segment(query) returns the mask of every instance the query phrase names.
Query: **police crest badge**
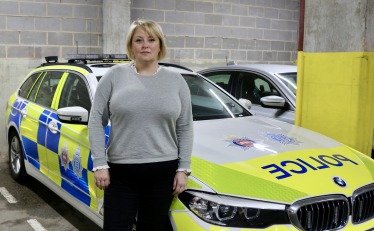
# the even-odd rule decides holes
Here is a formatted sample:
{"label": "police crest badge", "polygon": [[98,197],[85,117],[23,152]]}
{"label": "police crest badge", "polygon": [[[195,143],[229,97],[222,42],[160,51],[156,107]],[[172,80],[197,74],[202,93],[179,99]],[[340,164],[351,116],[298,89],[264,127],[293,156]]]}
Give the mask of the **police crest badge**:
{"label": "police crest badge", "polygon": [[244,151],[250,150],[251,149],[255,149],[263,151],[269,146],[265,144],[260,140],[256,139],[252,139],[246,136],[240,137],[236,136],[224,135],[225,138],[229,138],[224,140],[225,141],[229,143],[227,147],[236,147],[240,148]]}
{"label": "police crest badge", "polygon": [[73,156],[73,163],[72,161],[73,169],[74,173],[78,176],[76,177],[78,178],[82,177],[82,173],[83,167],[81,161],[82,161],[82,157],[80,155],[81,151],[79,143],[77,147]]}
{"label": "police crest badge", "polygon": [[69,164],[70,160],[68,154],[69,150],[67,149],[68,143],[67,145],[67,140],[66,140],[61,148],[61,151],[59,155],[61,164],[61,166],[63,166],[66,172],[69,168]]}

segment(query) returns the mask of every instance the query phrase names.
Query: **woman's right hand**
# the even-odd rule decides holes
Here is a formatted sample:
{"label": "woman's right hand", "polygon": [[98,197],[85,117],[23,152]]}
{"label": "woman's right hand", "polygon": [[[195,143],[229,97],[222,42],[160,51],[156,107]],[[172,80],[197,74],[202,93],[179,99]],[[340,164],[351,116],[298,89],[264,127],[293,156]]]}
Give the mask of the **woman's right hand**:
{"label": "woman's right hand", "polygon": [[110,178],[108,169],[99,169],[94,172],[95,184],[97,187],[103,190],[104,190],[109,187],[110,182]]}

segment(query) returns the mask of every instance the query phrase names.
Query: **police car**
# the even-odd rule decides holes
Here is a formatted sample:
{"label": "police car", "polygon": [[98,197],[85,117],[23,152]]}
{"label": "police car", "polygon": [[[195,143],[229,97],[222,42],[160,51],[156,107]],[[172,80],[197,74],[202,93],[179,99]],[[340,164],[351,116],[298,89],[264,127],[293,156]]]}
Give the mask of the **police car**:
{"label": "police car", "polygon": [[[190,88],[194,121],[194,144],[191,167],[193,171],[188,180],[186,191],[174,197],[169,214],[171,229],[181,231],[234,231],[257,230],[277,231],[296,230],[312,231],[327,230],[367,230],[374,226],[374,162],[368,157],[321,134],[284,122],[260,116],[253,116],[250,111],[216,84],[198,74],[179,66],[164,64],[164,67],[181,73]],[[87,125],[89,113],[96,87],[101,76],[113,65],[123,65],[114,59],[122,58],[122,63],[125,56],[95,55],[77,55],[71,57],[69,63],[52,63],[51,58],[29,74],[16,92],[10,96],[7,107],[5,124],[9,146],[9,161],[12,177],[21,182],[28,174],[39,180],[88,217],[101,226],[103,217],[103,191],[95,187]],[[88,60],[100,59],[101,62],[86,64]],[[106,129],[106,137],[108,141],[110,125]]]}

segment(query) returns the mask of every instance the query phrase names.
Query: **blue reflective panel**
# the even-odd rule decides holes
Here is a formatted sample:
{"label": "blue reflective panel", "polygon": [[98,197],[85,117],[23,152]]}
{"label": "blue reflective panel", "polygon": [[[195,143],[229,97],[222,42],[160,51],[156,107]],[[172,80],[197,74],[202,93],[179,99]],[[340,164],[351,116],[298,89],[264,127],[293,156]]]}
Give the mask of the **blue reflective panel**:
{"label": "blue reflective panel", "polygon": [[[47,135],[47,148],[52,151],[58,154],[59,152],[58,146],[59,144],[60,136],[60,132],[55,133],[57,134],[52,133],[48,128]],[[50,118],[48,118],[47,124],[48,124],[52,121],[51,117],[56,120],[59,121],[58,117],[57,117],[56,113],[52,112],[50,116]],[[58,128],[59,130],[61,129],[61,125],[60,123],[56,123],[58,124]]]}
{"label": "blue reflective panel", "polygon": [[87,167],[88,171],[94,172],[92,171],[93,167],[93,163],[91,155],[92,155],[91,151],[90,150],[88,161]]}
{"label": "blue reflective panel", "polygon": [[[42,114],[40,115],[39,120],[39,127],[37,137],[38,144],[39,144],[45,147],[46,146],[45,143],[47,127],[45,124],[43,124],[48,122],[47,121],[47,114],[48,116],[51,112],[47,110],[44,110]],[[45,122],[43,123],[41,122]]]}
{"label": "blue reflective panel", "polygon": [[74,173],[72,164],[71,160],[69,163],[69,167],[66,171],[65,169],[62,165],[61,163],[61,159],[59,157],[59,161],[61,176],[64,180],[65,179],[76,186],[77,187],[87,193],[89,193],[88,183],[87,174],[87,170],[85,169],[82,170],[82,176],[78,179],[76,174]]}
{"label": "blue reflective panel", "polygon": [[67,180],[62,179],[61,186],[64,189],[72,195],[81,201],[88,206],[90,206],[90,202],[91,198],[73,185],[66,181]]}
{"label": "blue reflective panel", "polygon": [[39,158],[38,154],[37,143],[25,137],[22,137],[24,148],[27,155],[31,157],[32,158],[28,158],[28,161],[33,165],[39,169],[40,169]]}

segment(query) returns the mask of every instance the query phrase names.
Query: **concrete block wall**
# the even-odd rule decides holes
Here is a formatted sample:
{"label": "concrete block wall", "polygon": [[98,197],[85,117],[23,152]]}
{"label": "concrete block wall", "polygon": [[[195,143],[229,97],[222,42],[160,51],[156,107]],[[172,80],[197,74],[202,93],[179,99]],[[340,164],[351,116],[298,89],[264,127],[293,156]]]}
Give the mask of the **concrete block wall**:
{"label": "concrete block wall", "polygon": [[[102,0],[0,0],[0,103],[1,107],[5,109],[6,104],[10,95],[15,92],[22,81],[30,71],[45,61],[43,57],[47,56],[58,55],[60,60],[67,53],[76,53],[77,50],[75,41],[78,41],[79,49],[79,53],[102,53]],[[8,148],[5,139],[5,129],[4,125],[5,115],[5,110],[0,110],[0,158],[8,158],[7,151]]]}
{"label": "concrete block wall", "polygon": [[294,64],[297,52],[299,5],[299,0],[132,0],[131,9],[131,22],[141,17],[159,22],[165,34],[168,48],[168,53],[166,61],[184,65],[194,70],[220,65],[226,65],[226,59],[240,64],[263,63]]}
{"label": "concrete block wall", "polygon": [[51,55],[56,55],[62,58],[68,53],[76,53],[77,49],[76,45],[78,41],[78,48],[80,53],[101,53],[102,49],[102,0],[16,0],[8,1],[0,0],[0,58],[34,58],[39,59]]}

